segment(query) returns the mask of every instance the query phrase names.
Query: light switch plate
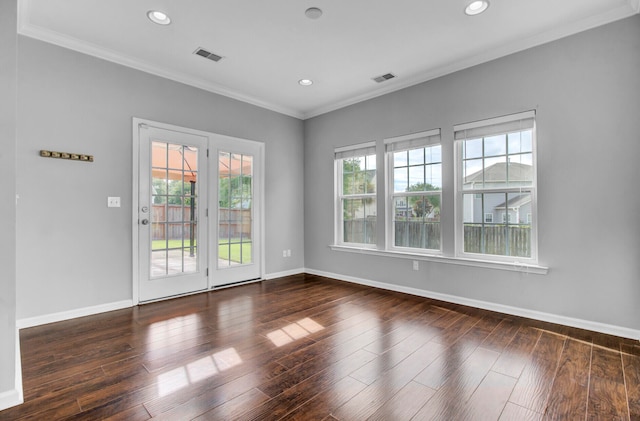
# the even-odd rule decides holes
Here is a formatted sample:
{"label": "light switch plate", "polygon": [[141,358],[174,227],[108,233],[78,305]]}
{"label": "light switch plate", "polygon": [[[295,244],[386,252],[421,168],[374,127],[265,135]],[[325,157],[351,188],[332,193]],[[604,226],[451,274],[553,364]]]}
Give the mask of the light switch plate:
{"label": "light switch plate", "polygon": [[107,202],[108,207],[120,207],[121,205],[120,197],[108,197],[108,204]]}

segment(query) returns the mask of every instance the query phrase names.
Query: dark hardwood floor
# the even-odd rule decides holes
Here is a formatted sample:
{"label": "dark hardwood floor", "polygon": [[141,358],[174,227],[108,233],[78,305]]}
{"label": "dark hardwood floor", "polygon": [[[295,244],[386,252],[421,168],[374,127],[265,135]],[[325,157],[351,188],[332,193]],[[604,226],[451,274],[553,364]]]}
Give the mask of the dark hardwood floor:
{"label": "dark hardwood floor", "polygon": [[25,404],[0,412],[0,420],[148,420],[366,420],[531,420],[546,419],[579,420],[640,420],[640,344],[635,341],[347,283],[310,275],[298,275],[21,330],[21,344]]}

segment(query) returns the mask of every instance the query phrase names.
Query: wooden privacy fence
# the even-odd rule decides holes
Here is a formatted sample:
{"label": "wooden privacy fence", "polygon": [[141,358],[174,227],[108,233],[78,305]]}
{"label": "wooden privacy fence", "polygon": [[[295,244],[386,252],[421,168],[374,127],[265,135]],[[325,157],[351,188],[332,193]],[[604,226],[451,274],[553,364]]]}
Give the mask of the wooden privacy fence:
{"label": "wooden privacy fence", "polygon": [[440,249],[440,222],[406,221],[395,221],[395,246],[404,247],[434,249]]}
{"label": "wooden privacy fence", "polygon": [[245,239],[252,239],[251,230],[251,218],[252,214],[250,209],[237,209],[219,208],[219,238],[227,238],[236,239],[240,238]]}
{"label": "wooden privacy fence", "polygon": [[355,219],[353,220],[344,221],[343,241],[348,242],[370,244],[376,244],[376,219]]}
{"label": "wooden privacy fence", "polygon": [[515,225],[510,226],[502,225],[464,225],[464,252],[477,253],[514,256],[519,257],[531,257],[531,227]]}
{"label": "wooden privacy fence", "polygon": [[[153,204],[152,207],[152,240],[163,240],[167,239],[172,240],[176,239],[189,238],[192,224],[195,232],[197,227],[197,220],[191,221],[191,211],[190,206]],[[219,234],[220,238],[240,238],[251,239],[251,209],[219,209]]]}
{"label": "wooden privacy fence", "polygon": [[[524,257],[531,257],[531,227],[518,225],[507,226],[503,225],[468,225],[464,225],[464,251],[470,253],[478,253]],[[440,249],[441,230],[439,222],[405,221],[395,221],[395,245],[399,247],[405,247],[435,249]],[[376,221],[372,219],[356,219],[354,220],[344,221],[344,242],[371,244],[376,244]]]}

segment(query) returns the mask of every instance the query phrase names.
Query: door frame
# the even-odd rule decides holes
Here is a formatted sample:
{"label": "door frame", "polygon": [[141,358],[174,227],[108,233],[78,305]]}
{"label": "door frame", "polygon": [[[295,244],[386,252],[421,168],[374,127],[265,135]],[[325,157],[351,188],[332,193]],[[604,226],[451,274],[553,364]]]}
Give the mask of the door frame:
{"label": "door frame", "polygon": [[[257,282],[265,278],[265,259],[266,255],[265,246],[265,221],[266,217],[265,194],[265,144],[262,142],[209,132],[141,118],[132,117],[132,209],[131,229],[132,237],[132,297],[133,305],[140,305],[139,286],[140,263],[138,254],[140,237],[138,229],[139,221],[139,183],[140,155],[139,150],[140,146],[139,125],[146,125],[161,129],[175,131],[206,137],[209,151],[216,150],[215,139],[235,140],[245,142],[253,142],[259,147],[261,163],[258,174],[258,193],[260,197],[260,208],[256,210],[257,218],[259,225],[260,244],[259,263],[259,279],[247,282]],[[212,218],[217,218],[217,203],[214,210],[212,200],[215,195],[208,194],[206,207],[209,211],[207,237],[207,241],[211,241],[211,229],[217,229],[217,224],[211,224]],[[202,257],[207,260],[204,263],[209,270],[209,275],[207,279],[207,291],[235,286],[239,284],[216,287],[212,286],[211,251]],[[209,192],[213,188],[217,188],[217,174],[215,183],[211,181],[212,160],[217,158],[217,153],[209,153],[207,161],[207,171]],[[168,297],[155,300],[145,301],[145,303],[167,299],[176,297]],[[203,292],[202,290],[180,295],[189,295]]]}

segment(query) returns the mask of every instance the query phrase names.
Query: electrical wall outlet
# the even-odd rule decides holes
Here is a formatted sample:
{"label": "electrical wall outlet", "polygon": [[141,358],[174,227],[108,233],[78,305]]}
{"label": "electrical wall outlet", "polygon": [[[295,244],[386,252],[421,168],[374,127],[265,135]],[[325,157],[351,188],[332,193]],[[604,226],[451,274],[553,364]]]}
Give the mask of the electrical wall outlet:
{"label": "electrical wall outlet", "polygon": [[414,260],[413,263],[413,269],[414,271],[418,271],[419,269],[419,261]]}
{"label": "electrical wall outlet", "polygon": [[107,206],[110,207],[119,207],[121,206],[120,197],[108,197]]}

